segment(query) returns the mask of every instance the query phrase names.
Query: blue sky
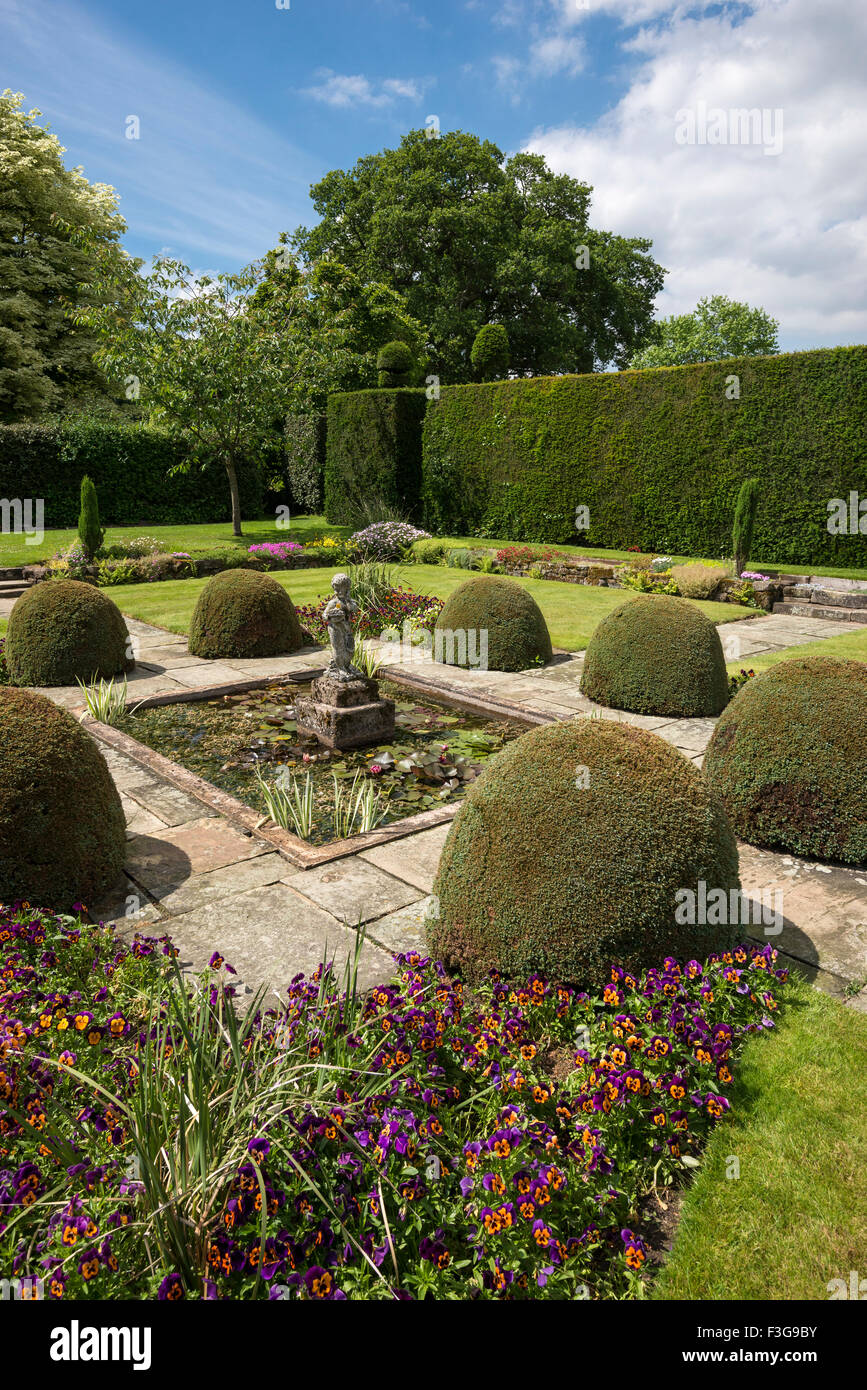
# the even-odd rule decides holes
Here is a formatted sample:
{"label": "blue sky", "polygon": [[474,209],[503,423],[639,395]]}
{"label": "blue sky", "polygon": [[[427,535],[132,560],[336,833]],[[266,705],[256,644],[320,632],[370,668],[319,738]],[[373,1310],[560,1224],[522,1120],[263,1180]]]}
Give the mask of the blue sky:
{"label": "blue sky", "polygon": [[[167,249],[200,270],[233,269],[275,244],[280,232],[314,220],[307,189],[323,173],[398,142],[402,133],[436,115],[443,130],[461,128],[491,139],[506,152],[535,148],[556,168],[594,183],[593,223],[627,235],[649,235],[669,277],[657,311],[682,313],[703,294],[724,293],[764,305],[781,320],[781,346],[790,348],[867,341],[867,167],[861,59],[867,45],[867,10],[844,0],[759,0],[733,5],[635,0],[292,0],[288,10],[269,0],[153,0],[133,6],[98,0],[0,0],[1,81],[40,109],[85,175],[118,188],[130,252],[147,257]],[[748,108],[780,113],[780,146],[682,144],[675,137],[677,112],[703,108]],[[130,116],[140,119],[140,138],[125,138]]]}

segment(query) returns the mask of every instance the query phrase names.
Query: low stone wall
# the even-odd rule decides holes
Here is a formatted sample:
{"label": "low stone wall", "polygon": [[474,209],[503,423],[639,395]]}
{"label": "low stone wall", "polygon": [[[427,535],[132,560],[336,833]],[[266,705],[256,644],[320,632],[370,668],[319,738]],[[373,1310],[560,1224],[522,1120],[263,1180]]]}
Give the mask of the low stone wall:
{"label": "low stone wall", "polygon": [[537,573],[541,579],[586,585],[618,587],[615,576],[617,565],[587,561],[585,562],[539,562],[504,567],[504,573],[517,577],[527,577]]}

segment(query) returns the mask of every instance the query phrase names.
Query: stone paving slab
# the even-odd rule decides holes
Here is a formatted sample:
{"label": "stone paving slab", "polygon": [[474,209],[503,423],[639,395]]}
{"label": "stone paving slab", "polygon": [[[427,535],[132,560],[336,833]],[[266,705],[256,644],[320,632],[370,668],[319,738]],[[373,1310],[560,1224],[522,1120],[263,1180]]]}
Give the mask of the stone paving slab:
{"label": "stone paving slab", "polygon": [[181,790],[151,776],[146,776],[138,784],[128,786],[126,794],[165,826],[173,827],[195,820],[216,816],[215,812]]}
{"label": "stone paving slab", "polygon": [[703,754],[711,738],[716,720],[699,718],[676,720],[658,727],[655,732],[661,737],[681,750],[696,754]]}
{"label": "stone paving slab", "polygon": [[[145,896],[137,885],[122,875],[113,889],[93,904],[88,904],[90,919],[96,922],[120,923],[126,926],[131,934],[136,930],[148,931],[152,934],[162,934],[162,916],[158,907]],[[157,933],[152,932],[154,927],[161,928]]]}
{"label": "stone paving slab", "polygon": [[196,873],[179,883],[152,881],[151,893],[157,900],[161,913],[172,917],[196,911],[215,901],[233,898],[235,894],[287,880],[293,868],[275,851],[206,872]]}
{"label": "stone paving slab", "polygon": [[156,673],[188,666],[201,665],[201,659],[189,654],[186,649],[186,644],[179,644],[172,646],[158,646],[142,648],[136,655],[137,666],[144,670]]}
{"label": "stone paving slab", "polygon": [[227,664],[220,661],[209,661],[174,669],[171,674],[171,680],[187,688],[205,688],[209,686],[231,684],[238,681],[238,672]]}
{"label": "stone paving slab", "polygon": [[[290,886],[278,881],[205,903],[195,910],[173,917],[167,927],[178,950],[180,968],[196,972],[205,967],[215,949],[237,970],[238,982],[248,993],[239,1000],[242,1007],[250,1002],[250,992],[264,986],[271,992],[267,1003],[274,1004],[277,991],[283,991],[297,973],[311,974],[324,958],[333,959],[338,977],[357,945],[357,934],[328,913],[293,892]],[[388,980],[393,972],[391,957],[373,942],[364,941],[359,960],[358,983],[363,990]],[[128,936],[140,927],[129,924],[124,931]]]}
{"label": "stone paving slab", "polygon": [[126,832],[128,837],[135,835],[148,835],[161,830],[165,828],[165,823],[127,795],[122,792],[121,801],[126,823]]}
{"label": "stone paving slab", "polygon": [[161,785],[156,778],[149,778],[140,765],[121,752],[103,744],[99,744],[100,749],[106,761],[116,786],[121,793],[126,792],[130,786],[143,784],[146,778],[155,785]]}
{"label": "stone paving slab", "polygon": [[[760,925],[750,925],[749,934],[756,939],[768,942],[809,966],[849,981],[867,981],[867,877],[862,871],[839,866],[828,866],[739,844],[742,891],[755,902],[766,906],[766,921]],[[782,923],[767,920],[778,905],[782,915]]]}
{"label": "stone paving slab", "polygon": [[366,926],[365,936],[380,946],[391,956],[416,951],[428,955],[428,949],[424,921],[434,899],[426,897],[398,911],[377,919]]}
{"label": "stone paving slab", "polygon": [[[143,665],[139,665],[129,675],[127,684],[128,692],[128,699],[131,703],[167,693],[168,691],[179,692],[190,687],[180,684],[169,672],[155,673]],[[82,703],[81,691],[78,690],[78,704]]]}
{"label": "stone paving slab", "polygon": [[353,926],[409,905],[421,896],[421,891],[358,855],[345,858],[293,875],[291,885],[296,892]]}
{"label": "stone paving slab", "polygon": [[[243,834],[222,817],[204,817],[180,826],[162,830],[158,836],[136,836],[129,842],[126,869],[133,879],[158,897],[160,888],[182,885],[193,873],[205,872],[241,862],[269,851],[270,847],[258,838]],[[293,868],[287,864],[287,875]]]}
{"label": "stone paving slab", "polygon": [[362,852],[359,857],[425,893],[431,893],[440,856],[451,827],[451,822]]}

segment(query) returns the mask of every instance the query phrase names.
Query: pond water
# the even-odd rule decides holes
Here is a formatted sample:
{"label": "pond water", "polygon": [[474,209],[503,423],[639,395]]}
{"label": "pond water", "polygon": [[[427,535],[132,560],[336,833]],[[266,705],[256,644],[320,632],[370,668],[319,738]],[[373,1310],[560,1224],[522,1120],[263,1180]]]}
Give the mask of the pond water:
{"label": "pond water", "polygon": [[116,727],[264,814],[269,810],[256,770],[267,784],[304,789],[309,772],[313,805],[312,826],[304,838],[313,845],[328,844],[343,833],[335,824],[335,786],[358,790],[375,784],[377,824],[388,824],[459,799],[492,755],[527,729],[520,723],[481,718],[380,680],[380,693],[396,701],[395,737],[392,742],[349,751],[330,751],[298,733],[294,701],[310,692],[309,685],[276,683],[265,688],[211,700],[159,706],[124,715]]}

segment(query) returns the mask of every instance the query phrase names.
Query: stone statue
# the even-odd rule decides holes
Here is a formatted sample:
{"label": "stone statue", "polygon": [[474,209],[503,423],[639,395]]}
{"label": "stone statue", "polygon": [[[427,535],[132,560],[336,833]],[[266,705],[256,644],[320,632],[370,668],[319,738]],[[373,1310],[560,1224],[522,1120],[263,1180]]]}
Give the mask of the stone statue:
{"label": "stone statue", "polygon": [[351,663],[355,648],[352,620],[359,610],[358,606],[350,596],[350,578],[341,572],[332,578],[332,587],[335,596],[327,603],[323,613],[323,620],[327,626],[332,657],[326,669],[326,674],[340,681],[363,680],[365,675]]}
{"label": "stone statue", "polygon": [[295,701],[298,734],[315,738],[324,746],[331,749],[347,749],[386,742],[394,738],[395,724],[395,705],[393,700],[379,697],[377,680],[368,678],[351,663],[355,648],[352,620],[360,609],[350,596],[350,578],[341,572],[332,578],[333,596],[325,606],[323,618],[328,630],[331,658],[322,676],[312,681],[309,696],[301,696]]}

